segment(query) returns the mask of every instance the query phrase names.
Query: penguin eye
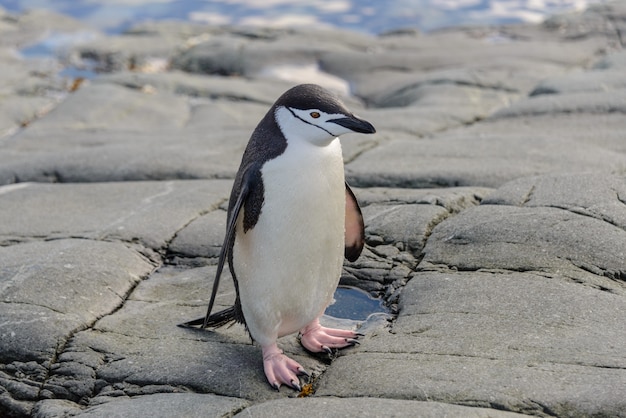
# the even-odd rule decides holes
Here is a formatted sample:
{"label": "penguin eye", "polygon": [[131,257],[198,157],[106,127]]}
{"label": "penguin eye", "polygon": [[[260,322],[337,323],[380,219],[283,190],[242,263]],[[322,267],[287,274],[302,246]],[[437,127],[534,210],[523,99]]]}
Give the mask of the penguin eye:
{"label": "penguin eye", "polygon": [[311,112],[310,115],[312,118],[316,119],[320,117],[321,116],[319,112]]}

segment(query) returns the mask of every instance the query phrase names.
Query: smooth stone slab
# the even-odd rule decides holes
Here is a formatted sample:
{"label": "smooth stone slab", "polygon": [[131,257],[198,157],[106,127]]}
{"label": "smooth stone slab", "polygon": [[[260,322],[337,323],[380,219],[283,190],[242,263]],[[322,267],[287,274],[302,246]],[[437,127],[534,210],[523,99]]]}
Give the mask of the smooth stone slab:
{"label": "smooth stone slab", "polygon": [[246,400],[209,394],[177,393],[172,394],[156,394],[127,399],[113,400],[87,409],[76,416],[85,418],[90,417],[133,416],[164,416],[195,417],[226,416],[234,414],[243,409],[249,404]]}
{"label": "smooth stone slab", "polygon": [[369,397],[340,398],[325,396],[323,397],[310,397],[302,399],[283,399],[265,402],[261,404],[252,405],[238,413],[235,417],[250,417],[261,418],[305,416],[310,417],[348,416],[371,417],[391,416],[396,417],[407,417],[438,418],[444,416],[461,416],[471,418],[509,418],[527,416],[494,409],[471,407],[434,402],[428,402],[392,399],[381,399]]}
{"label": "smooth stone slab", "polygon": [[[459,139],[479,137],[499,137],[503,138],[510,137],[547,137],[584,143],[588,146],[592,145],[621,154],[626,154],[626,143],[623,139],[623,132],[626,128],[626,119],[619,113],[598,114],[582,113],[563,113],[559,114],[530,115],[511,118],[505,118],[489,119],[470,126],[454,129],[445,133],[446,138],[455,137]],[[565,168],[561,171],[568,172],[574,171],[574,167]]]}
{"label": "smooth stone slab", "polygon": [[604,57],[597,62],[594,66],[595,69],[613,69],[617,70],[626,68],[626,51],[618,51],[610,54]]}
{"label": "smooth stone slab", "polygon": [[227,214],[225,210],[215,210],[194,220],[183,229],[177,233],[167,249],[171,257],[181,257],[188,258],[205,257],[218,258],[223,244],[225,235]]}
{"label": "smooth stone slab", "polygon": [[497,109],[507,106],[514,95],[508,92],[446,84],[439,85],[426,85],[389,92],[386,97],[380,98],[378,104],[382,108],[368,109],[358,113],[376,126],[377,130],[384,131],[397,131],[407,133],[416,136],[422,136],[471,123],[485,118]]}
{"label": "smooth stone slab", "polygon": [[[152,249],[165,248],[178,231],[199,216],[215,209],[226,199],[229,193],[230,182],[226,180],[205,181],[135,182],[109,183],[57,184],[23,183],[0,187],[0,242],[11,243],[43,238],[51,239],[73,237],[101,240],[120,240],[128,242],[137,242]],[[46,207],[46,214],[42,216],[41,209]]]}
{"label": "smooth stone slab", "polygon": [[458,212],[469,207],[477,205],[487,195],[494,190],[489,188],[471,187],[461,187],[439,188],[424,189],[404,188],[353,188],[353,191],[362,206],[366,206],[377,203],[382,204],[427,204],[440,206],[452,212]]}
{"label": "smooth stone slab", "polygon": [[4,363],[33,360],[40,362],[51,361],[73,333],[90,326],[98,319],[121,306],[128,292],[154,269],[154,265],[139,253],[120,243],[91,241],[82,239],[59,239],[52,241],[41,241],[0,247],[0,256],[3,266],[0,272],[2,324],[0,333],[3,349],[0,353],[0,359]]}
{"label": "smooth stone slab", "polygon": [[371,397],[433,401],[492,408],[533,415],[580,416],[599,414],[620,417],[626,405],[623,394],[626,389],[625,359],[621,350],[625,338],[622,332],[626,302],[622,296],[570,282],[564,277],[511,272],[460,272],[443,270],[439,272],[418,272],[408,283],[401,295],[399,316],[390,333],[379,333],[362,340],[359,350],[338,358],[322,377],[316,396]]}
{"label": "smooth stone slab", "polygon": [[424,262],[430,264],[452,266],[460,270],[499,269],[518,271],[538,271],[566,276],[594,287],[624,294],[624,289],[620,282],[626,275],[626,231],[602,220],[552,207],[531,208],[512,206],[482,205],[468,210],[436,226],[424,250]]}
{"label": "smooth stone slab", "polygon": [[626,94],[622,91],[600,91],[563,93],[563,94],[533,96],[527,99],[516,102],[507,108],[501,109],[494,113],[491,118],[530,116],[546,114],[573,113],[585,113],[600,114],[613,113],[626,114]]}
{"label": "smooth stone slab", "polygon": [[259,30],[252,35],[235,29],[231,33],[217,34],[183,51],[172,60],[172,67],[190,72],[212,74],[249,76],[259,76],[272,67],[288,64],[304,65],[317,64],[320,54],[330,51],[346,52],[353,49],[364,50],[370,47],[374,38],[364,34],[333,29],[319,30],[302,28],[286,30],[266,30],[264,34]]}
{"label": "smooth stone slab", "polygon": [[[55,111],[29,128],[26,136],[30,136],[47,134],[48,136],[62,131],[69,142],[72,138],[71,133],[85,131],[123,131],[127,133],[151,131],[182,128],[189,118],[190,114],[190,109],[186,99],[166,92],[147,93],[122,87],[117,85],[104,83],[94,83],[85,85],[72,94],[57,107]],[[54,142],[47,144],[47,148],[53,148]]]}
{"label": "smooth stone slab", "polygon": [[[212,101],[174,95],[168,91],[149,93],[108,83],[101,83],[86,87],[73,94],[49,115],[8,140],[0,143],[0,183],[32,181],[82,182],[234,177],[246,144],[255,126],[268,110],[268,105],[251,102],[237,102],[227,99]],[[228,89],[224,87],[221,91],[225,94]],[[232,93],[237,95],[235,86]]]}
{"label": "smooth stone slab", "polygon": [[591,144],[581,143],[567,138],[544,135],[511,134],[507,135],[461,135],[454,133],[449,136],[445,134],[429,139],[415,141],[403,140],[390,141],[364,153],[357,159],[346,165],[346,177],[351,184],[360,187],[406,187],[415,188],[471,186],[488,187],[498,187],[506,182],[517,178],[541,173],[583,171],[609,172],[618,170],[626,164],[626,155]]}
{"label": "smooth stone slab", "polygon": [[400,93],[406,89],[415,89],[421,87],[442,85],[471,87],[488,91],[507,93],[512,96],[530,91],[540,79],[535,75],[528,79],[529,75],[520,74],[512,79],[509,72],[501,69],[479,68],[474,69],[462,68],[444,68],[442,69],[434,69],[424,72],[405,72],[385,69],[363,74],[358,74],[353,82],[353,93],[364,100],[368,105],[376,107],[390,96]]}
{"label": "smooth stone slab", "polygon": [[536,71],[545,77],[552,73],[562,72],[565,68],[583,64],[593,56],[596,50],[607,43],[602,39],[588,39],[576,42],[566,43],[545,40],[533,41],[485,42],[484,35],[477,38],[470,34],[463,33],[463,29],[452,29],[451,31],[433,34],[427,37],[399,36],[382,37],[376,44],[378,48],[375,54],[368,51],[328,51],[321,56],[320,64],[326,71],[351,81],[353,76],[360,73],[368,73],[389,68],[406,72],[422,72],[437,69],[460,67],[471,68],[484,68],[488,64],[490,68],[509,69],[526,72]]}
{"label": "smooth stone slab", "polygon": [[563,209],[574,213],[604,221],[626,231],[626,176],[606,175],[594,173],[586,173],[584,174],[556,174],[522,178],[508,183],[487,196],[481,203],[488,204],[515,206],[523,206],[528,208],[551,207]]}
{"label": "smooth stone slab", "polygon": [[[165,73],[155,73],[119,72],[103,75],[94,80],[95,83],[109,83],[121,85],[130,88],[146,91],[166,92],[198,98],[219,99],[265,104],[269,108],[280,95],[294,84],[292,83],[273,79],[256,80],[240,77],[224,77],[186,73],[178,71],[172,71]],[[250,117],[246,112],[242,112],[242,116],[237,119],[244,120]]]}
{"label": "smooth stone slab", "polygon": [[625,183],[623,177],[595,175],[556,175],[517,180],[503,187],[502,192],[496,191],[479,206],[468,209],[436,226],[424,250],[423,262],[435,265],[453,266],[461,270],[474,270],[487,268],[520,271],[540,271],[550,274],[564,275],[588,285],[622,294],[624,290],[620,283],[626,276],[626,232],[624,225],[626,210],[623,200]]}
{"label": "smooth stone slab", "polygon": [[559,77],[549,78],[544,80],[536,86],[534,90],[529,95],[536,96],[546,94],[560,94],[571,93],[594,92],[607,92],[615,90],[626,89],[626,75],[622,69],[611,70],[578,72]]}
{"label": "smooth stone slab", "polygon": [[136,416],[191,417],[230,416],[245,408],[249,403],[242,399],[206,394],[184,393],[164,393],[130,397],[111,398],[99,404],[91,405],[84,409],[79,408],[74,404],[64,404],[56,400],[46,400],[37,403],[33,411],[33,416],[38,418],[57,417],[65,413],[74,416],[83,418]]}

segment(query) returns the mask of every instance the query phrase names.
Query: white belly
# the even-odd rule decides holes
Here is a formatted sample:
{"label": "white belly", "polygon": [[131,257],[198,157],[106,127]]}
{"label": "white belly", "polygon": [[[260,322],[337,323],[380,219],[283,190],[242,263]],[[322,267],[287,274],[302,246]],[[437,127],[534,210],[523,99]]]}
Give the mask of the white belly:
{"label": "white belly", "polygon": [[336,139],[324,148],[309,144],[290,144],[281,156],[266,163],[262,169],[265,199],[259,220],[255,226],[244,234],[241,222],[238,223],[233,255],[234,268],[238,281],[243,314],[252,337],[262,345],[270,344],[278,337],[296,332],[321,314],[331,301],[340,277],[344,252],[345,198],[344,173],[340,142]]}

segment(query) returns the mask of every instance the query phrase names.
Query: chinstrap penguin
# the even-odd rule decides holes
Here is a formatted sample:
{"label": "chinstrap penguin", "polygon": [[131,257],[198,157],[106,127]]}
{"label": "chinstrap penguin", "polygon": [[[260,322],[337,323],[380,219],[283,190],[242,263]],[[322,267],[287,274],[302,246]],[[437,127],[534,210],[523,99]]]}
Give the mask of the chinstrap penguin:
{"label": "chinstrap penguin", "polygon": [[[226,235],[220,256],[206,317],[182,324],[186,326],[219,326],[234,320],[244,324],[251,336],[262,348],[264,371],[271,386],[277,389],[283,384],[300,391],[299,376],[308,374],[301,365],[284,355],[277,345],[277,338],[300,331],[302,345],[311,352],[322,352],[354,345],[359,334],[352,331],[326,328],[320,325],[319,319],[331,302],[340,278],[344,256],[351,261],[358,259],[364,244],[363,218],[355,196],[345,181],[342,153],[338,136],[349,132],[374,133],[375,129],[370,123],[357,117],[348,110],[335,95],[317,85],[305,84],[291,88],[277,100],[255,129],[244,152],[240,167],[235,179],[229,202]],[[234,306],[211,315],[224,264],[227,259],[237,292]]]}

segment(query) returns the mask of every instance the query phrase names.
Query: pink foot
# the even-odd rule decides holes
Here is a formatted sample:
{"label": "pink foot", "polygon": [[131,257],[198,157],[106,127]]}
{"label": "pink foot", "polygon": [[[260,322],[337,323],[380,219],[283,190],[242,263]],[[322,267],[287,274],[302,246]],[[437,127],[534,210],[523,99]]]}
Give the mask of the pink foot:
{"label": "pink foot", "polygon": [[328,328],[321,326],[317,318],[300,331],[301,335],[301,344],[308,350],[312,352],[324,352],[331,353],[333,348],[341,348],[350,347],[359,343],[356,339],[361,335],[353,331]]}
{"label": "pink foot", "polygon": [[298,375],[309,375],[300,364],[286,356],[275,343],[268,346],[262,347],[264,368],[266,376],[271,386],[278,390],[282,384],[284,384],[296,390],[301,391]]}

